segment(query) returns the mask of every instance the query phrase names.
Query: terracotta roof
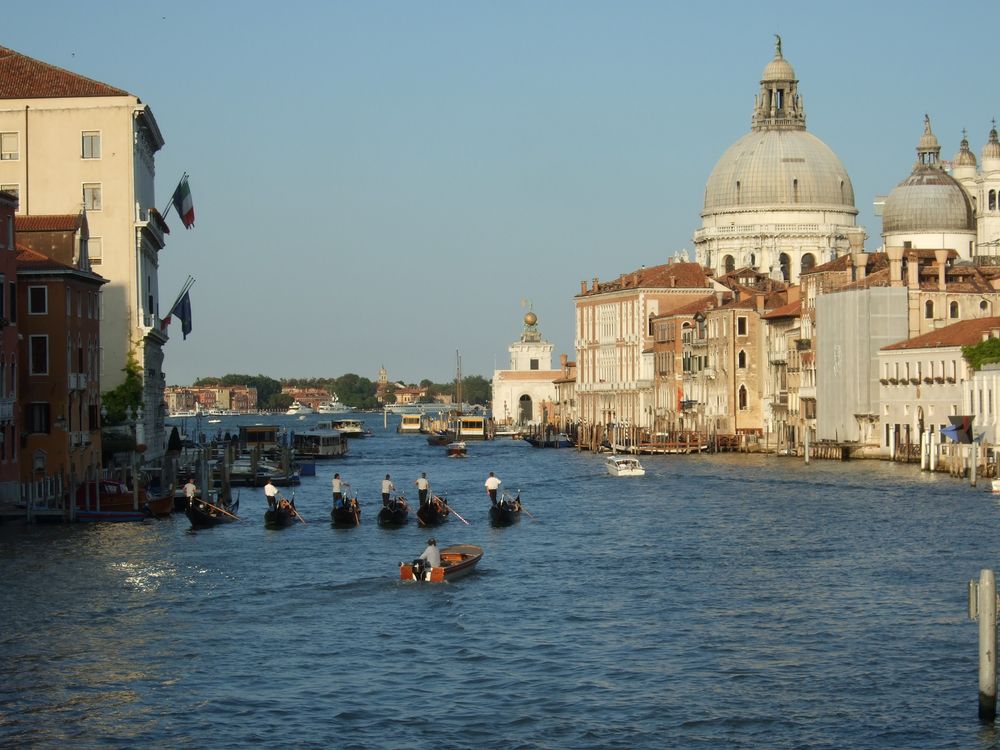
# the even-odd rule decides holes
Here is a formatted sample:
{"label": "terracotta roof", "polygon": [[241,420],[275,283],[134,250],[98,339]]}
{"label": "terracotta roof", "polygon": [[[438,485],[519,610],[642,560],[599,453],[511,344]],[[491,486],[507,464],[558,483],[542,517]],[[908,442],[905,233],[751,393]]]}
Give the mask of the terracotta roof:
{"label": "terracotta roof", "polygon": [[708,277],[700,264],[689,262],[677,262],[650,267],[646,267],[627,273],[622,274],[616,279],[610,281],[597,283],[597,289],[590,288],[576,296],[578,297],[636,288],[650,288],[663,289],[672,288],[685,289],[696,288],[703,289],[707,287]]}
{"label": "terracotta roof", "polygon": [[714,295],[706,295],[686,304],[664,313],[652,317],[655,320],[678,316],[692,316],[698,312],[702,312],[714,306]]}
{"label": "terracotta roof", "polygon": [[67,215],[15,215],[15,228],[16,232],[69,231],[74,232],[80,227],[82,214]]}
{"label": "terracotta roof", "polygon": [[16,260],[19,266],[24,266],[40,270],[45,269],[78,271],[75,267],[57,261],[43,254],[25,246],[18,244],[17,246],[18,252]]}
{"label": "terracotta roof", "polygon": [[34,59],[7,48],[0,46],[0,99],[83,97],[128,96],[128,92]]}
{"label": "terracotta roof", "polygon": [[882,350],[904,350],[943,347],[951,347],[975,345],[983,340],[984,334],[988,334],[992,331],[1000,331],[1000,317],[987,317],[965,320],[898,343],[882,347]]}
{"label": "terracotta roof", "polygon": [[774,309],[761,316],[765,319],[775,319],[791,317],[799,317],[801,312],[801,299],[795,301]]}

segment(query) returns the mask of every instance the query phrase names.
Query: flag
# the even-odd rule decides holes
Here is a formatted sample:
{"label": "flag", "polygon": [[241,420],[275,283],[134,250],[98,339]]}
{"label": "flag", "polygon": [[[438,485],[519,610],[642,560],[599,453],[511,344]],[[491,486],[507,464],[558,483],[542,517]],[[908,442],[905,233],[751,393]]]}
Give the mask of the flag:
{"label": "flag", "polygon": [[189,186],[187,175],[183,175],[174,192],[172,198],[172,203],[184,226],[187,230],[194,225],[194,214],[193,203]]}
{"label": "flag", "polygon": [[186,292],[178,301],[165,320],[169,323],[170,316],[176,315],[182,324],[182,332],[184,340],[192,330],[192,313],[189,292]]}

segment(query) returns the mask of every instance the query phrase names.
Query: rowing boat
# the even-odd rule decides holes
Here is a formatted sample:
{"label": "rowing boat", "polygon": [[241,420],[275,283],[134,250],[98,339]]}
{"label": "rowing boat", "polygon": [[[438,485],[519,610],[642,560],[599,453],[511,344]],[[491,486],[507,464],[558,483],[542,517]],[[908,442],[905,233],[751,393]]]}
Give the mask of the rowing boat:
{"label": "rowing boat", "polygon": [[493,526],[507,526],[517,522],[520,518],[521,509],[520,496],[512,497],[504,493],[500,499],[490,507],[490,521]]}
{"label": "rowing boat", "polygon": [[379,512],[377,521],[380,526],[387,527],[399,527],[407,524],[409,519],[409,507],[404,496],[397,496],[384,503]]}
{"label": "rowing boat", "polygon": [[435,495],[430,500],[419,507],[416,514],[419,524],[423,526],[436,526],[448,521],[449,510],[443,498]]}
{"label": "rowing boat", "polygon": [[419,558],[410,563],[403,562],[399,563],[400,581],[439,582],[452,581],[471,573],[483,556],[483,549],[479,546],[468,544],[458,544],[442,548],[440,552],[442,565],[438,567],[428,566],[425,561]]}

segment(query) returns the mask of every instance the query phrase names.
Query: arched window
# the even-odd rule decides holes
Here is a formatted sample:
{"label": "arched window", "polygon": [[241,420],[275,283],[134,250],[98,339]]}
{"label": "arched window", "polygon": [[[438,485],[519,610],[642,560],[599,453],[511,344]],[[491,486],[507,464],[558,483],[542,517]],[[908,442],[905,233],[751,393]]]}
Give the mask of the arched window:
{"label": "arched window", "polygon": [[787,283],[790,279],[790,257],[785,253],[781,253],[779,256],[779,262],[780,272],[783,280]]}
{"label": "arched window", "polygon": [[747,365],[747,356],[745,350],[740,350],[737,357],[738,368],[745,369]]}
{"label": "arched window", "polygon": [[745,385],[741,385],[739,389],[738,397],[739,407],[740,410],[748,410],[748,392]]}
{"label": "arched window", "polygon": [[725,255],[723,261],[724,273],[732,273],[735,269],[735,258],[731,255]]}
{"label": "arched window", "polygon": [[756,257],[755,253],[750,253],[749,258],[749,264],[750,266],[755,268],[756,266]]}
{"label": "arched window", "polygon": [[959,318],[959,306],[957,301],[952,301],[949,306],[949,317],[953,319]]}
{"label": "arched window", "polygon": [[934,315],[934,304],[932,300],[926,300],[924,308],[924,313],[925,319],[933,319]]}
{"label": "arched window", "polygon": [[532,401],[530,396],[525,394],[519,398],[519,424],[525,425],[532,421],[533,414]]}
{"label": "arched window", "polygon": [[808,271],[815,267],[816,262],[815,257],[812,253],[804,253],[801,259],[801,271],[804,272]]}
{"label": "arched window", "polygon": [[736,204],[741,206],[741,185],[740,181],[736,181]]}
{"label": "arched window", "polygon": [[995,190],[990,190],[988,194],[988,210],[993,211],[997,209],[997,194]]}
{"label": "arched window", "polygon": [[988,314],[989,310],[989,303],[985,300],[980,300],[979,306],[980,312]]}
{"label": "arched window", "polygon": [[797,179],[793,179],[792,188],[793,203],[799,203],[799,184]]}

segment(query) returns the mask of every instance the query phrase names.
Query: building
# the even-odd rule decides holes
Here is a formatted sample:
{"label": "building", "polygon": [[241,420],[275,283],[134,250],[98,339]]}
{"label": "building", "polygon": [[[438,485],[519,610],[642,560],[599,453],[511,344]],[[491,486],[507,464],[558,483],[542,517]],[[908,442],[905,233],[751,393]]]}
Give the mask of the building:
{"label": "building", "polygon": [[[565,369],[552,369],[553,344],[542,339],[538,329],[536,313],[529,311],[523,318],[523,330],[520,338],[508,347],[510,365],[508,370],[494,370],[492,382],[491,409],[495,423],[522,427],[541,424],[548,419],[546,409],[560,402],[555,381],[566,376]],[[563,410],[561,415],[568,416]]]}
{"label": "building", "polygon": [[123,370],[129,351],[133,349],[143,376],[144,431],[148,444],[147,459],[159,457],[165,448],[163,348],[168,338],[160,326],[158,267],[167,227],[155,209],[155,155],[165,143],[150,107],[128,92],[0,47],[0,185],[20,197],[19,216],[64,215],[85,208],[90,231],[89,248],[90,264],[109,281],[102,295],[100,369],[102,386],[108,390],[124,382]]}
{"label": "building", "polygon": [[7,192],[0,192],[0,504],[10,504],[18,501],[20,497],[19,443],[20,435],[20,416],[16,404],[18,389],[18,366],[19,362],[17,314],[17,257],[15,223],[16,196]]}
{"label": "building", "polygon": [[700,227],[694,234],[696,260],[719,276],[746,266],[787,282],[796,283],[801,272],[829,261],[848,251],[852,234],[865,234],[856,224],[857,212],[852,184],[844,165],[828,146],[806,130],[805,111],[793,68],[783,56],[779,36],[774,57],[764,68],[751,119],[751,132],[736,141],[719,159],[707,180]]}
{"label": "building", "polygon": [[[35,504],[60,503],[81,482],[98,478],[101,466],[101,435],[99,359],[100,345],[100,293],[105,280],[88,268],[86,251],[79,252],[76,264],[69,265],[21,244],[17,257],[17,297],[20,343],[19,389],[23,415],[20,467],[22,501]],[[76,216],[68,216],[63,227],[72,244],[77,234],[68,230],[79,225]],[[76,246],[86,248],[86,222],[81,226],[83,243]],[[63,255],[74,254],[73,244],[62,249]],[[51,226],[59,227],[57,217],[50,217]]]}
{"label": "building", "polygon": [[724,287],[715,284],[699,264],[671,259],[669,263],[622,274],[616,279],[604,282],[594,278],[591,285],[581,281],[580,293],[575,297],[576,398],[578,418],[582,424],[649,429],[653,426],[655,406],[654,383],[654,336],[652,320],[657,316],[685,306],[716,290],[725,291]]}

